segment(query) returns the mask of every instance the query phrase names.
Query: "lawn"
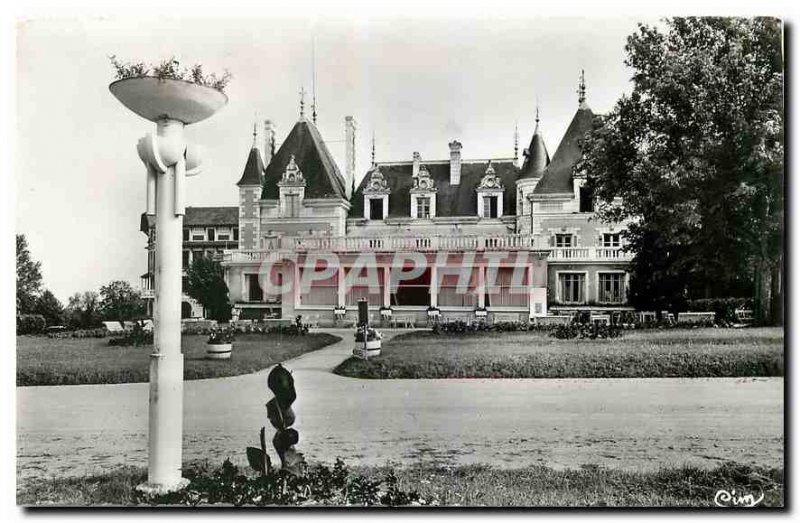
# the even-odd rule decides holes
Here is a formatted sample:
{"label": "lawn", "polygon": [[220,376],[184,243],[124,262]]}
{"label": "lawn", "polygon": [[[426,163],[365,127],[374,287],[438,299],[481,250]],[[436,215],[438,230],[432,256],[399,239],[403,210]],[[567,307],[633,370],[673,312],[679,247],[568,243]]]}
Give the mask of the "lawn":
{"label": "lawn", "polygon": [[[735,492],[739,495],[753,494],[756,499],[764,495],[759,507],[784,507],[784,474],[782,469],[770,469],[727,463],[710,470],[687,467],[666,468],[655,472],[632,472],[589,466],[579,469],[558,470],[543,466],[507,470],[478,465],[447,467],[422,464],[403,468],[377,467],[356,467],[348,469],[347,488],[352,492],[354,475],[375,479],[385,478],[390,470],[397,478],[397,487],[405,492],[416,491],[427,506],[561,507],[715,507],[714,499],[720,488]],[[121,468],[100,476],[33,480],[17,487],[17,504],[31,506],[66,506],[135,505],[134,487],[146,479],[146,470],[138,468]]]}
{"label": "lawn", "polygon": [[334,372],[347,377],[384,379],[403,378],[615,378],[638,377],[729,377],[784,376],[784,334],[781,328],[726,329],[702,329],[678,329],[625,332],[621,338],[601,340],[558,340],[540,332],[495,332],[464,335],[438,335],[428,331],[402,334],[385,343],[381,355],[366,361],[351,357],[338,366]]}
{"label": "lawn", "polygon": [[[153,346],[133,347],[108,347],[108,338],[68,338],[54,339],[38,336],[17,336],[17,386],[129,383],[148,381],[150,355],[153,350]],[[241,334],[237,336],[231,360],[208,360],[204,359],[207,336],[201,335],[183,335],[182,340],[182,350],[184,354],[184,379],[189,380],[230,376],[251,373],[311,351],[319,349],[338,341],[338,337],[322,333],[314,333],[303,336],[292,336],[283,334]]]}

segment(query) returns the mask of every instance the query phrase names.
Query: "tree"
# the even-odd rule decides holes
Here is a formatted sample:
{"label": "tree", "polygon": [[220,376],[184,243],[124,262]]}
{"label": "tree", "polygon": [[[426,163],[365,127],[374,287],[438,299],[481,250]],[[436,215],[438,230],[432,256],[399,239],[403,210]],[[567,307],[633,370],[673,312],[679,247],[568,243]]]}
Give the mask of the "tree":
{"label": "tree", "polygon": [[102,316],[107,320],[116,321],[126,321],[139,319],[144,315],[145,305],[141,297],[140,292],[133,288],[127,281],[117,280],[109,283],[101,287],[100,292],[100,300],[99,305]]}
{"label": "tree", "polygon": [[600,202],[598,216],[607,221],[631,220],[626,235],[634,255],[631,295],[644,307],[676,307],[687,297],[712,297],[751,294],[755,299],[757,317],[782,322],[783,278],[783,79],[782,34],[779,20],[764,18],[675,18],[666,20],[667,32],[643,25],[627,39],[626,64],[634,70],[632,94],[622,97],[609,114],[595,121],[595,129],[583,142],[584,156],[578,168],[587,173],[588,185]]}
{"label": "tree", "polygon": [[91,328],[99,326],[101,321],[99,302],[99,297],[96,292],[90,291],[89,292],[77,293],[70,297],[65,312],[65,317],[67,324],[70,328]]}
{"label": "tree", "polygon": [[34,309],[34,313],[42,315],[45,319],[48,326],[61,325],[64,323],[64,306],[52,292],[48,290],[44,290],[41,295],[37,298]]}
{"label": "tree", "polygon": [[220,263],[208,257],[197,257],[187,269],[187,286],[186,291],[188,295],[196,300],[203,306],[205,317],[219,321],[228,321],[231,316],[231,308],[228,297],[228,289],[224,279],[223,269]]}
{"label": "tree", "polygon": [[41,291],[42,278],[41,271],[41,262],[35,261],[32,258],[29,251],[27,241],[24,235],[16,234],[16,272],[17,276],[16,291],[16,300],[17,314],[25,314],[33,312],[38,297]]}

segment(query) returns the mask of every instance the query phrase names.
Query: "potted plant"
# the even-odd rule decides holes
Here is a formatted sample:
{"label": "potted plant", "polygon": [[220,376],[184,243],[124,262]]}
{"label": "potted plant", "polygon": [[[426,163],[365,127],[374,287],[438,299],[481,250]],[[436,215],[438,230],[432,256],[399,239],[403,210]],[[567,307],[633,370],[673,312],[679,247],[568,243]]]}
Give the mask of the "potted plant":
{"label": "potted plant", "polygon": [[355,335],[356,347],[353,352],[355,356],[367,357],[380,355],[382,335],[377,329],[366,326],[359,326],[356,331]]}
{"label": "potted plant", "polygon": [[232,327],[222,329],[216,327],[211,329],[206,347],[206,359],[230,359],[232,352],[232,346],[235,335],[235,329]]}
{"label": "potted plant", "polygon": [[437,307],[433,307],[429,306],[427,309],[427,314],[429,319],[436,318],[440,317],[440,309]]}
{"label": "potted plant", "polygon": [[232,77],[227,71],[220,77],[214,74],[206,75],[199,64],[189,68],[182,68],[178,60],[171,58],[156,65],[149,65],[139,62],[121,62],[114,55],[110,59],[116,73],[116,81],[109,86],[112,93],[129,109],[142,117],[155,122],[165,119],[177,120],[187,124],[198,122],[209,117],[228,102],[224,90]]}

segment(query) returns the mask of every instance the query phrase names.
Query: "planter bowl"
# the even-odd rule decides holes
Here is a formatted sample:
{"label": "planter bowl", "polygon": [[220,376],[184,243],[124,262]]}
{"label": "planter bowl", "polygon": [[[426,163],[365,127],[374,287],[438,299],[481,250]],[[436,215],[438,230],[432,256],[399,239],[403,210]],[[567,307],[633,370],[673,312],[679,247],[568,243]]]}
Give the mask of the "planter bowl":
{"label": "planter bowl", "polygon": [[226,344],[206,344],[206,359],[214,359],[218,360],[223,359],[230,359],[232,352],[232,343]]}
{"label": "planter bowl", "polygon": [[180,121],[186,124],[196,123],[210,117],[228,102],[227,96],[219,90],[182,80],[170,79],[160,79],[155,77],[145,76],[119,80],[110,84],[109,89],[116,98],[131,111],[152,122],[157,122],[166,118]]}

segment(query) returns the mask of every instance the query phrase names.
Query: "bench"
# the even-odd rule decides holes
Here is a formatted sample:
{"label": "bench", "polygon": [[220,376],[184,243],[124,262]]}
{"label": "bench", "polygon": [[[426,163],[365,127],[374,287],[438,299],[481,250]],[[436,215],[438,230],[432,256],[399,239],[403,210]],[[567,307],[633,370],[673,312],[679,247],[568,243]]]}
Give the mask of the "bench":
{"label": "bench", "polygon": [[604,314],[606,315],[591,315],[590,317],[590,321],[592,324],[596,323],[600,323],[605,325],[609,325],[611,323],[611,319],[610,315]]}
{"label": "bench", "polygon": [[697,323],[709,321],[714,321],[716,316],[714,312],[679,312],[678,315],[678,321],[685,323]]}
{"label": "bench", "polygon": [[122,324],[118,321],[103,321],[104,326],[110,333],[115,334],[124,333],[125,330]]}
{"label": "bench", "polygon": [[563,315],[557,316],[552,316],[534,317],[530,319],[536,324],[541,325],[554,325],[561,324],[566,325],[570,324],[572,320],[572,316]]}
{"label": "bench", "polygon": [[415,315],[393,315],[391,319],[391,323],[392,327],[397,328],[399,324],[404,328],[415,328]]}
{"label": "bench", "polygon": [[319,313],[314,315],[302,315],[301,320],[303,324],[308,326],[310,330],[311,329],[319,329]]}
{"label": "bench", "polygon": [[753,310],[749,309],[736,309],[734,313],[737,323],[751,323],[754,319]]}
{"label": "bench", "polygon": [[492,323],[504,323],[511,322],[516,323],[520,321],[520,317],[519,313],[492,313]]}

